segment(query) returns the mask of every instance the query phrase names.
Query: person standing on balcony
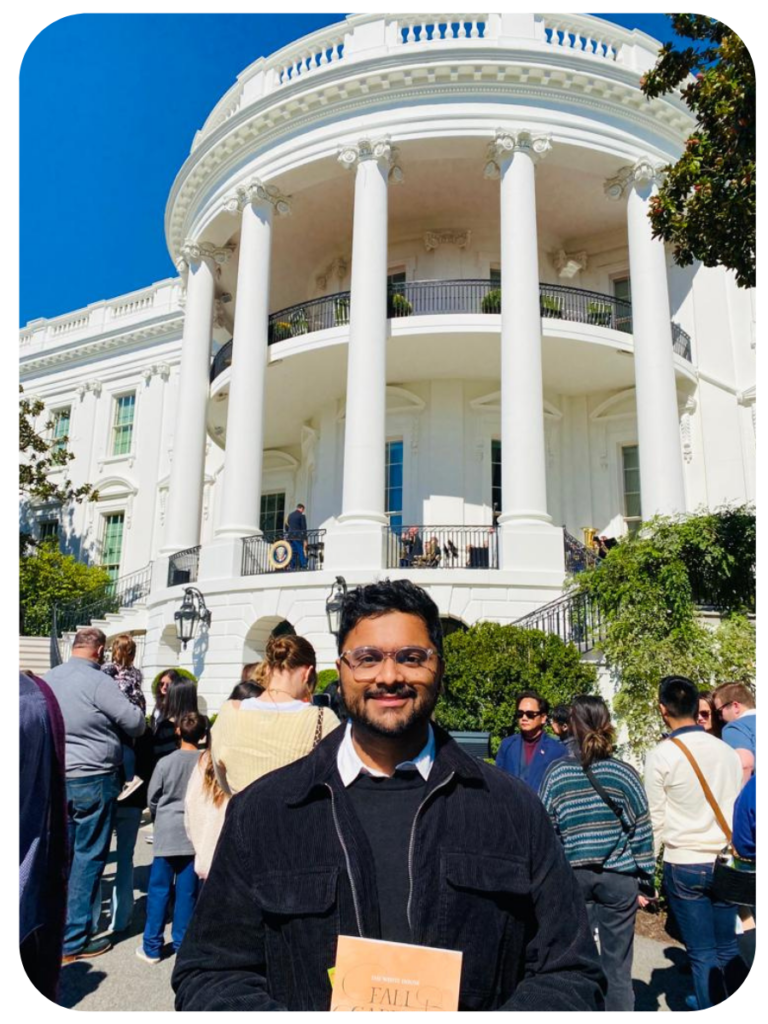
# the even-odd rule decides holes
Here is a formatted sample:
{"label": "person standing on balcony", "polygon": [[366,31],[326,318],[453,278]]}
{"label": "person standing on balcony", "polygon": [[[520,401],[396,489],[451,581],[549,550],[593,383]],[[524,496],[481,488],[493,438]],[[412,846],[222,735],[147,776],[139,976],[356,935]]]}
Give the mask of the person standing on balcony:
{"label": "person standing on balcony", "polygon": [[305,514],[305,507],[302,503],[298,503],[297,508],[288,515],[286,523],[286,538],[291,544],[293,550],[292,569],[298,567],[302,569],[306,568],[307,562],[306,552],[307,536],[307,522]]}
{"label": "person standing on balcony", "polygon": [[549,702],[534,690],[525,690],[517,698],[515,716],[521,732],[503,740],[496,755],[496,765],[509,774],[520,779],[537,793],[546,768],[551,763],[567,753],[566,745],[548,736],[544,731],[549,711]]}
{"label": "person standing on balcony", "polygon": [[103,660],[106,637],[101,630],[89,626],[78,631],[73,642],[71,659],[48,672],[46,679],[60,706],[66,730],[66,779],[71,857],[66,926],[63,949],[63,964],[100,955],[112,947],[109,939],[91,940],[93,907],[107,858],[117,796],[120,791],[119,770],[122,763],[121,731],[131,737],[141,736],[146,726],[144,715],[100,669]]}

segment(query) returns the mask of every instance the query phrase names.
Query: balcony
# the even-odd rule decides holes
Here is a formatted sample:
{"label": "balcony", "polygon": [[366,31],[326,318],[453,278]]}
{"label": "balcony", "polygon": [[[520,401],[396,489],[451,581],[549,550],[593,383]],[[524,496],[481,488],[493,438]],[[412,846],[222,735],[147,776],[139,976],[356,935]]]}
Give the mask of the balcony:
{"label": "balcony", "polygon": [[492,526],[431,526],[420,524],[391,526],[387,537],[386,568],[447,569],[499,569],[497,529]]}
{"label": "balcony", "polygon": [[[391,287],[388,296],[388,315],[390,319],[423,316],[450,316],[459,314],[498,315],[501,311],[502,295],[500,287],[494,280],[457,280],[408,282]],[[543,283],[539,285],[541,318],[580,323],[632,334],[632,304],[608,295],[577,288]],[[350,292],[346,291],[291,306],[269,315],[268,345],[349,324]],[[677,324],[672,323],[673,352],[691,362],[691,339]],[[231,340],[218,351],[212,362],[210,376],[211,383],[232,363],[232,344]]]}
{"label": "balcony", "polygon": [[167,583],[168,587],[191,584],[196,582],[198,578],[199,564],[201,547],[200,545],[171,554],[169,559]]}
{"label": "balcony", "polygon": [[272,573],[282,573],[314,571],[322,569],[324,559],[325,529],[307,530],[306,535],[297,540],[285,539],[282,531],[249,536],[243,539],[241,570],[242,577]]}

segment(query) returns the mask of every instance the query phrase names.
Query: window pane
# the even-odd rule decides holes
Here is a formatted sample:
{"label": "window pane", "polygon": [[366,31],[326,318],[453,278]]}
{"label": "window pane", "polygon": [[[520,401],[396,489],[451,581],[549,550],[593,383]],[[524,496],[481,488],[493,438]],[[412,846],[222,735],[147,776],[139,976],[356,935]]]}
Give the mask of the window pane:
{"label": "window pane", "polygon": [[260,527],[267,540],[272,540],[283,536],[285,517],[285,492],[280,492],[261,495]]}
{"label": "window pane", "polygon": [[54,449],[59,450],[66,448],[66,443],[64,439],[69,433],[71,410],[69,406],[67,408],[56,410],[53,417],[53,438],[55,442]]}
{"label": "window pane", "polygon": [[40,523],[40,542],[53,541],[58,541],[59,537],[59,522],[56,518],[51,520],[47,520]]}
{"label": "window pane", "polygon": [[490,267],[490,281],[496,285],[500,285],[501,281],[501,272],[500,268]]}
{"label": "window pane", "polygon": [[639,463],[639,447],[635,445],[622,447],[622,458],[624,501],[624,514],[627,519],[639,519],[641,515],[641,493]]}
{"label": "window pane", "polygon": [[494,439],[491,443],[492,509],[497,512],[501,511],[502,494],[501,479],[501,441]]}
{"label": "window pane", "polygon": [[118,455],[129,454],[131,450],[135,405],[135,392],[127,395],[119,396],[115,402],[115,417],[113,431],[113,442],[112,455]]}
{"label": "window pane", "polygon": [[386,456],[385,479],[386,483],[385,498],[385,509],[392,525],[402,524],[403,492],[403,440],[395,440],[386,443]]}
{"label": "window pane", "polygon": [[102,564],[108,569],[111,580],[115,580],[119,574],[122,546],[124,519],[124,512],[109,514],[105,518],[102,560]]}
{"label": "window pane", "polygon": [[630,277],[625,277],[627,278],[614,279],[613,283],[614,295],[616,299],[625,302],[631,302],[631,288]]}

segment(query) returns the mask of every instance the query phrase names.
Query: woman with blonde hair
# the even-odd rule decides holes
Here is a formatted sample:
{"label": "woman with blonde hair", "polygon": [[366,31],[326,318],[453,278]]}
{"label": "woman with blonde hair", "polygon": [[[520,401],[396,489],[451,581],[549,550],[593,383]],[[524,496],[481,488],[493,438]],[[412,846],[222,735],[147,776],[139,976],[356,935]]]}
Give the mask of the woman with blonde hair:
{"label": "woman with blonde hair", "polygon": [[264,775],[296,760],[311,752],[320,740],[341,723],[330,709],[314,707],[311,701],[317,682],[315,650],[305,638],[293,635],[270,637],[266,648],[264,676],[260,683],[265,687],[263,694],[242,701],[230,700],[223,704],[211,732],[212,759],[217,781],[226,794],[233,795]]}

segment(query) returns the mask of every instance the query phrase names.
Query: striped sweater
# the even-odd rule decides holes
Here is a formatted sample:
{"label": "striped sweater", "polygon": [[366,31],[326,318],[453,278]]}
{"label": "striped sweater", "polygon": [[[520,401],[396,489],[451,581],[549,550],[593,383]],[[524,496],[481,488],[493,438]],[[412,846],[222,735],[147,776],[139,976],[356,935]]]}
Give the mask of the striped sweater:
{"label": "striped sweater", "polygon": [[578,760],[568,757],[554,762],[548,769],[543,779],[539,794],[565,850],[566,856],[572,867],[601,865],[604,869],[626,874],[652,876],[655,868],[653,837],[647,800],[640,778],[633,768],[624,762],[612,759],[596,761],[591,767],[594,774],[613,800],[622,810],[627,831],[590,783]]}

